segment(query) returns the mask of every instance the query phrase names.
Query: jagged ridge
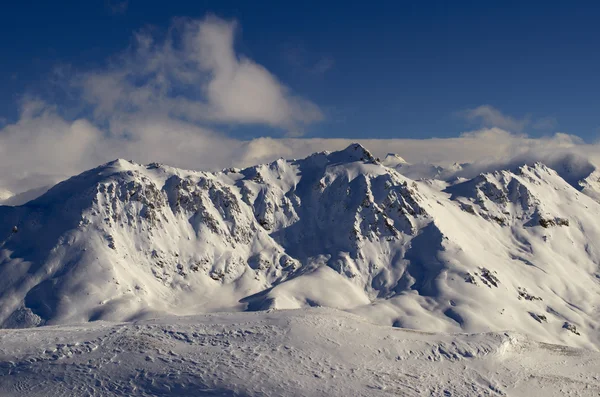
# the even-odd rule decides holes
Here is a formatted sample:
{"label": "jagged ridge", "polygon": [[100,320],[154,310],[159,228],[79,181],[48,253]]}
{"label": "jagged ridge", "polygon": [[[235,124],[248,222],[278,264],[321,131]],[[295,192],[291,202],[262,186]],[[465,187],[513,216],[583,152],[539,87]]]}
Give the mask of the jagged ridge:
{"label": "jagged ridge", "polygon": [[492,172],[452,185],[425,180],[413,181],[377,159],[357,143],[342,151],[318,153],[301,160],[281,160],[240,170],[230,169],[215,173],[187,171],[156,164],[144,166],[120,159],[62,182],[37,199],[19,207],[0,207],[1,256],[0,261],[0,321],[5,328],[106,319],[126,320],[146,316],[159,311],[188,314],[207,311],[334,306],[358,313],[379,323],[426,330],[467,331],[510,329],[535,333],[539,339],[576,345],[598,345],[599,255],[595,243],[600,232],[592,218],[600,213],[600,205],[542,164]]}

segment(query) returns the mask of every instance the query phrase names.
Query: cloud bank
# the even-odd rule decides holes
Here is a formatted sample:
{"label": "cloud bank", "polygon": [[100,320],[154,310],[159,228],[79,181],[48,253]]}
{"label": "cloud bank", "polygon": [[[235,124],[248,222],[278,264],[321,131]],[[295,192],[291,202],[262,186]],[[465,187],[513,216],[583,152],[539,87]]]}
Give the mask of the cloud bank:
{"label": "cloud bank", "polygon": [[[56,108],[42,102],[24,104],[19,122],[0,128],[0,186],[15,193],[38,187],[45,183],[51,183],[116,158],[126,158],[140,163],[159,162],[190,169],[216,170],[232,166],[243,167],[280,158],[301,158],[318,151],[342,149],[357,140],[317,138],[260,138],[245,140],[230,138],[213,130],[175,119],[148,115],[133,115],[118,121],[113,119],[111,131],[106,132],[87,119],[67,121],[58,114]],[[600,148],[596,145],[583,143],[578,137],[559,133],[543,138],[530,138],[525,135],[516,135],[498,128],[486,128],[454,138],[408,139],[363,139],[358,141],[380,158],[391,152],[398,153],[410,163],[450,164],[456,162],[477,164],[482,169],[491,164],[507,164],[514,160],[547,162],[554,156],[572,153],[597,161]]]}
{"label": "cloud bank", "polygon": [[[70,96],[84,111],[77,117],[65,117],[65,109],[39,99],[29,98],[22,101],[19,120],[0,125],[0,200],[10,192],[17,193],[52,183],[116,158],[126,158],[140,163],[161,162],[182,168],[213,170],[234,166],[240,167],[270,161],[279,157],[300,158],[317,151],[342,149],[355,140],[286,138],[301,133],[303,128],[324,118],[324,114],[316,104],[295,94],[263,66],[235,51],[237,23],[210,16],[200,20],[176,19],[166,34],[160,35],[150,29],[137,33],[129,49],[113,58],[107,66],[96,70],[68,74],[68,79],[63,82]],[[507,164],[512,161],[547,160],[572,153],[595,160],[599,151],[597,145],[585,144],[576,136],[559,133],[535,140],[522,132],[546,121],[546,128],[552,121],[511,118],[488,105],[465,112],[465,117],[482,125],[480,129],[447,139],[363,139],[358,141],[381,158],[389,152],[396,152],[412,163],[474,163],[471,173],[493,164]],[[282,129],[282,138],[237,139],[221,131],[232,125],[254,125]]]}

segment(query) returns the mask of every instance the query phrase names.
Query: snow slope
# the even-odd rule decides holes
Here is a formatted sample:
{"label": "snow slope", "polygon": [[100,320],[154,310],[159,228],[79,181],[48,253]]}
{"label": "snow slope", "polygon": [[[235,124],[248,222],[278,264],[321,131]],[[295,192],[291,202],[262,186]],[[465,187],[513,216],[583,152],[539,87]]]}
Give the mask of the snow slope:
{"label": "snow slope", "polygon": [[374,325],[359,317],[331,309],[308,309],[304,310],[203,315],[191,317],[166,318],[121,324],[98,322],[86,325],[45,327],[32,330],[0,330],[0,395],[8,397],[25,395],[46,397],[70,395],[119,396],[400,396],[597,396],[600,392],[600,353],[538,342],[515,332],[446,335],[432,334]]}
{"label": "snow slope", "polygon": [[19,207],[0,207],[0,322],[4,328],[78,323],[101,320],[136,320],[168,314],[188,315],[211,312],[301,308],[324,306],[350,311],[376,324],[438,332],[483,332],[513,330],[543,342],[598,349],[600,345],[600,227],[597,222],[600,211],[592,169],[582,183],[539,163],[511,167],[452,182],[439,179],[412,180],[397,169],[407,166],[395,157],[382,164],[357,143],[340,152],[318,153],[301,160],[282,160],[245,169],[230,169],[217,173],[188,171],[157,164],[143,166],[121,159],[61,182],[40,197]]}

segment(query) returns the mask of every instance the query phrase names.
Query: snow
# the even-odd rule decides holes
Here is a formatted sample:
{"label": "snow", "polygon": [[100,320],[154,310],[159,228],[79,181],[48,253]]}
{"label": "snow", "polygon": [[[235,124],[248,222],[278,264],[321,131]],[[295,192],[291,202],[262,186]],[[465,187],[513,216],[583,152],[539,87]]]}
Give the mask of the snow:
{"label": "snow", "polygon": [[393,168],[408,164],[402,157],[397,154],[393,153],[388,153],[382,163],[384,165],[387,167],[391,167]]}
{"label": "snow", "polygon": [[[102,386],[87,393],[124,393],[121,388],[136,387],[138,395],[152,394],[152,380],[161,365],[173,368],[174,380],[160,381],[184,394],[203,387],[230,394],[260,394],[260,384],[247,363],[261,359],[250,352],[265,340],[252,337],[236,347],[249,350],[237,358],[203,350],[184,354],[199,363],[206,354],[226,366],[242,365],[238,370],[216,371],[206,363],[192,368],[163,355],[149,361],[133,347],[112,345],[111,333],[124,332],[131,340],[140,337],[138,326],[148,330],[148,344],[164,343],[189,351],[189,343],[170,339],[167,329],[189,334],[220,325],[240,332],[268,325],[276,333],[264,336],[282,362],[260,363],[266,394],[309,394],[384,393],[403,384],[409,395],[412,386],[427,385],[431,394],[469,395],[475,393],[519,395],[548,385],[547,396],[563,387],[584,395],[583,387],[598,388],[597,380],[560,369],[561,359],[580,365],[586,360],[597,360],[596,352],[600,347],[600,234],[600,185],[597,170],[578,158],[553,159],[554,169],[542,163],[517,164],[468,177],[469,165],[459,164],[449,168],[408,164],[395,155],[381,162],[360,145],[354,143],[343,151],[317,153],[301,160],[280,160],[243,169],[227,169],[216,173],[176,169],[162,164],[142,165],[119,159],[61,182],[36,199],[19,206],[0,206],[0,323],[3,328],[33,328],[19,331],[2,330],[1,365],[16,375],[17,362],[32,353],[37,359],[1,387],[12,394],[20,383],[32,386],[42,367],[53,361],[37,351],[63,332],[65,344],[83,343],[102,338],[102,346],[124,350],[118,354],[86,352],[99,364],[93,370]],[[370,365],[382,370],[375,374],[362,367],[342,366],[343,373],[331,381],[331,389],[323,389],[323,379],[305,374],[309,365],[297,357],[285,364],[285,343],[300,343],[304,357],[315,357],[315,366],[334,354],[336,366],[346,362],[363,365],[360,356],[340,356],[346,349],[371,357]],[[444,351],[466,343],[465,350],[494,352],[457,359],[430,359],[432,346],[441,346]],[[81,368],[72,374],[62,366],[44,382],[68,378],[78,388],[90,382]],[[131,365],[119,375],[104,365],[120,354],[132,356]],[[406,354],[402,361],[369,353],[389,347],[386,337],[394,339],[394,354]],[[308,341],[325,335],[333,341],[322,350]],[[413,180],[410,175],[423,171],[434,178]],[[29,339],[33,350],[25,352],[17,341]],[[406,375],[420,372],[432,382]],[[226,344],[230,333],[221,335],[217,343]],[[60,394],[61,386],[55,382],[53,393]],[[467,372],[462,361],[473,361]],[[410,332],[399,328],[435,333],[429,334]],[[526,366],[515,373],[519,360]],[[550,363],[542,369],[537,359]]]}
{"label": "snow", "polygon": [[425,333],[371,324],[359,317],[331,309],[306,309],[266,312],[201,315],[190,317],[164,318],[127,323],[96,322],[85,325],[44,327],[33,330],[1,330],[0,335],[0,395],[5,396],[117,395],[140,396],[256,395],[359,396],[399,395],[482,396],[591,396],[600,393],[600,377],[597,372],[600,361],[600,353],[533,341],[525,335],[512,332],[445,335]]}

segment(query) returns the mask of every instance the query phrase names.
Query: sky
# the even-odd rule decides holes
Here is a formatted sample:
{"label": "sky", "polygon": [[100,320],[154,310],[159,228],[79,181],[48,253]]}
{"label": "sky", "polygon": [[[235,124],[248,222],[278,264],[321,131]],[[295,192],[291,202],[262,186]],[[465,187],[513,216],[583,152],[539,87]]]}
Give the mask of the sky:
{"label": "sky", "polygon": [[2,6],[0,14],[0,45],[0,188],[14,192],[64,177],[121,156],[141,162],[158,161],[194,169],[242,165],[279,156],[301,156],[313,150],[334,149],[356,140],[367,140],[376,153],[394,149],[412,162],[481,161],[494,156],[512,157],[538,146],[576,149],[593,156],[600,131],[600,79],[596,78],[600,65],[600,5],[589,2],[479,1],[450,1],[295,2],[104,0],[50,2],[26,0]]}

